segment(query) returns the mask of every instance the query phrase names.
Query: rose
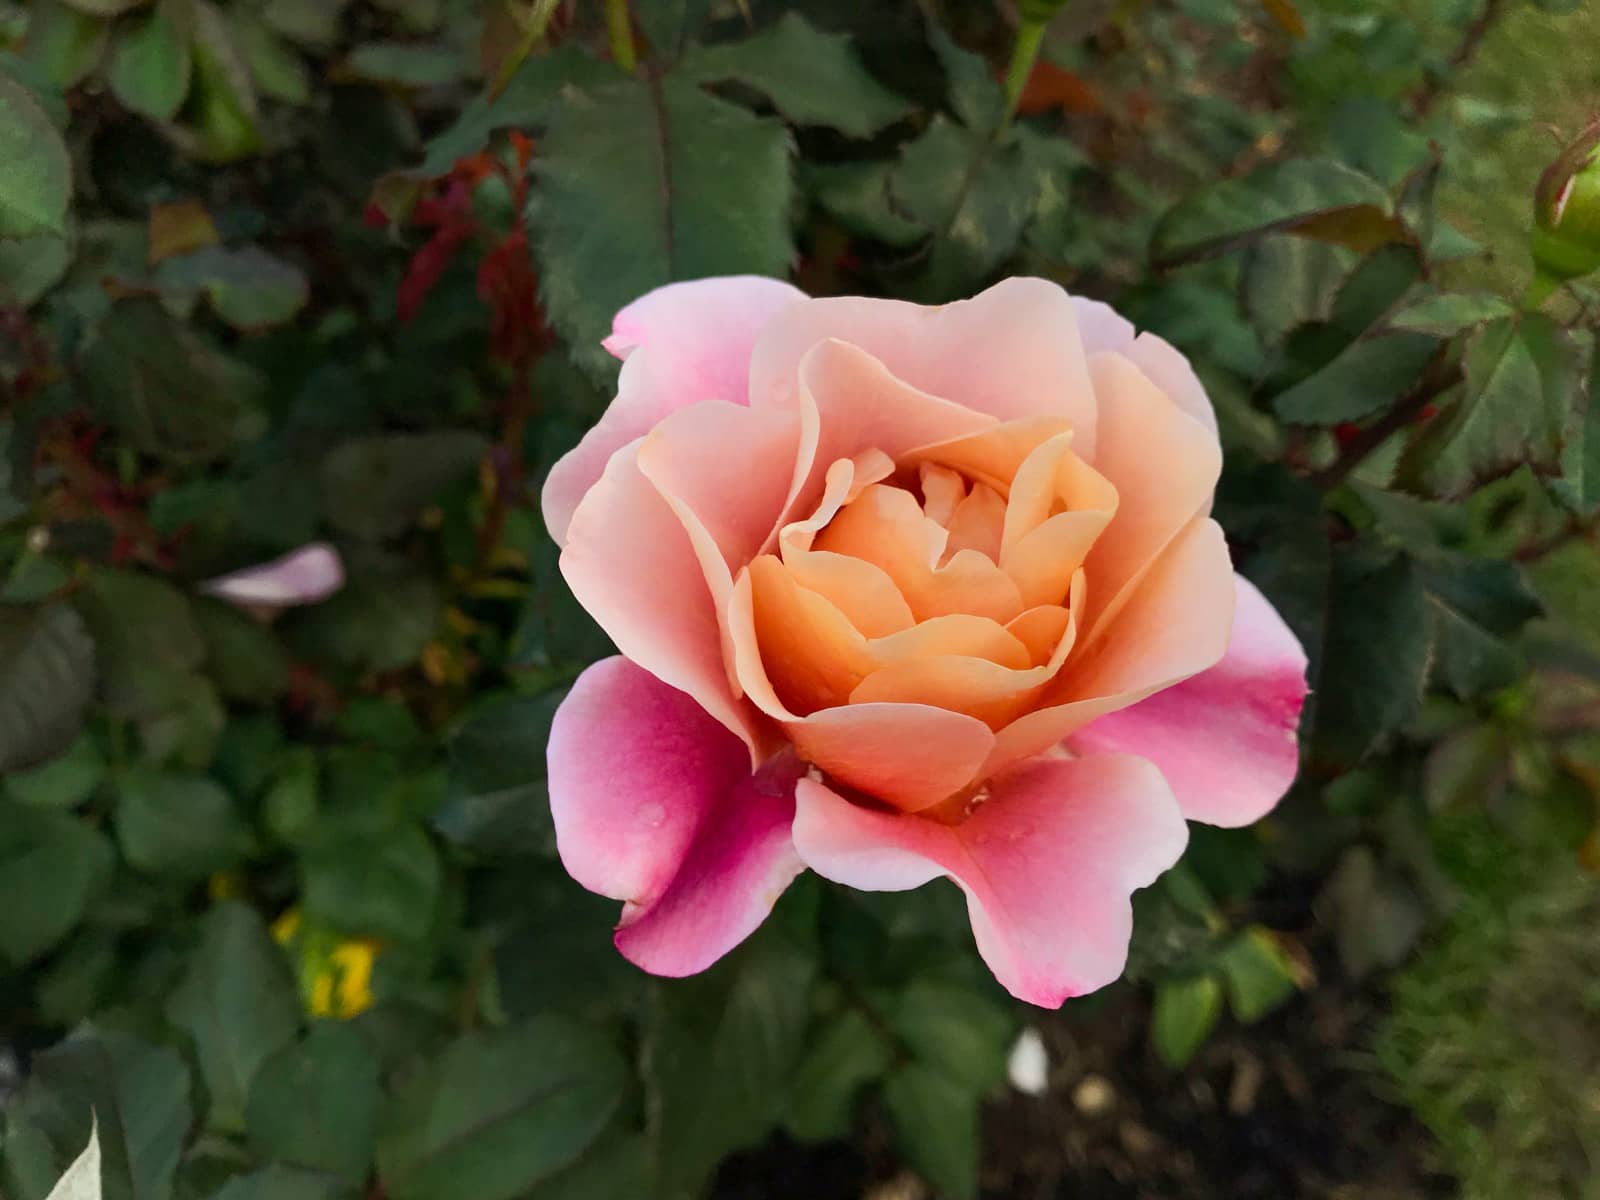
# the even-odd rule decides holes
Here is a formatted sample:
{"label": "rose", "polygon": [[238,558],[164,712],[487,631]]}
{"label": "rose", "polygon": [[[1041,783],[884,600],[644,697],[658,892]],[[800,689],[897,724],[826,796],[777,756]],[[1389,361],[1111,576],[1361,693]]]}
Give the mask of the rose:
{"label": "rose", "polygon": [[549,744],[549,791],[561,859],[578,883],[625,903],[615,943],[630,960],[659,975],[700,971],[752,932],[803,867],[862,890],[907,890],[944,874],[964,889],[978,948],[1000,982],[1021,999],[1052,1006],[1120,975],[1131,929],[1130,895],[1172,865],[1186,845],[1186,818],[1237,826],[1265,814],[1293,781],[1306,661],[1296,640],[1259,592],[1234,576],[1221,531],[1208,515],[1221,457],[1211,405],[1183,356],[1106,308],[1036,279],[1009,279],[972,300],[939,308],[863,298],[811,299],[781,283],[747,276],[664,286],[619,312],[606,348],[623,359],[616,398],[596,426],[550,473],[542,501],[570,588],[622,651],[587,670],[558,709]]}

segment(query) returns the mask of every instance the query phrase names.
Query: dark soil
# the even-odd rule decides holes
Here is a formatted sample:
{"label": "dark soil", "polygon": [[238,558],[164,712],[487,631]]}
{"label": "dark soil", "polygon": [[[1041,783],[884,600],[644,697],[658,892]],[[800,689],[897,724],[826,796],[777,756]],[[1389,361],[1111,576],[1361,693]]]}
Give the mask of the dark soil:
{"label": "dark soil", "polygon": [[[1051,1053],[1050,1089],[1039,1098],[1008,1091],[990,1103],[984,1117],[983,1200],[1431,1200],[1455,1195],[1454,1183],[1432,1170],[1432,1138],[1409,1111],[1384,1096],[1384,1082],[1367,1053],[1382,997],[1381,988],[1347,985],[1310,932],[1321,982],[1254,1027],[1225,1024],[1182,1073],[1163,1066],[1147,1045],[1148,1004],[1140,989],[1119,985],[1094,1009],[1040,1014],[1035,1024]],[[868,1112],[856,1143],[808,1147],[780,1138],[725,1163],[714,1192],[717,1200],[931,1200],[928,1190],[899,1171],[886,1132]]]}

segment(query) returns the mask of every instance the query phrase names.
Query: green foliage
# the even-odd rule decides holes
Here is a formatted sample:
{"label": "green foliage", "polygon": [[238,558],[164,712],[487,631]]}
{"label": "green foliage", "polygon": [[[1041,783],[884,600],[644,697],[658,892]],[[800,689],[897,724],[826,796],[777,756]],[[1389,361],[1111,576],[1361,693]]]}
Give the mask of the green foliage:
{"label": "green foliage", "polygon": [[[1403,965],[1444,921],[1444,940],[1402,978],[1384,1058],[1477,1193],[1556,1180],[1586,1137],[1575,1069],[1527,1040],[1569,1038],[1587,902],[1563,868],[1593,835],[1600,644],[1595,528],[1600,472],[1593,282],[1526,291],[1528,201],[1544,149],[1531,117],[1580,123],[1594,68],[1547,48],[1595,19],[1496,3],[1475,61],[1457,60],[1481,7],[1458,3],[1068,5],[1045,32],[1040,66],[1020,95],[1001,84],[1013,31],[995,7],[633,0],[638,71],[619,69],[598,6],[415,0],[39,0],[0,8],[0,817],[4,1042],[27,1050],[27,1077],[3,1114],[0,1192],[41,1200],[99,1123],[108,1200],[686,1200],[711,1193],[722,1161],[781,1132],[807,1143],[862,1136],[953,1199],[979,1192],[984,1106],[1000,1094],[1020,1016],[975,957],[960,894],[943,885],[902,897],[851,895],[803,878],[749,943],[692,980],[649,980],[610,947],[618,906],[573,885],[559,866],[543,759],[552,717],[575,677],[613,647],[571,596],[537,513],[540,475],[600,417],[616,376],[600,345],[618,308],[658,284],[727,272],[792,277],[809,291],[948,302],[1009,274],[1040,274],[1107,301],[1187,354],[1214,401],[1227,457],[1215,507],[1237,564],[1287,618],[1312,658],[1300,783],[1260,831],[1195,828],[1182,864],[1138,897],[1129,976],[1153,992],[1148,1039],[1170,1071],[1192,1070],[1216,1030],[1249,1039],[1328,970],[1368,980]],[[315,604],[233,604],[205,583],[317,541],[338,551],[344,585]],[[1509,869],[1537,851],[1549,888]]]}

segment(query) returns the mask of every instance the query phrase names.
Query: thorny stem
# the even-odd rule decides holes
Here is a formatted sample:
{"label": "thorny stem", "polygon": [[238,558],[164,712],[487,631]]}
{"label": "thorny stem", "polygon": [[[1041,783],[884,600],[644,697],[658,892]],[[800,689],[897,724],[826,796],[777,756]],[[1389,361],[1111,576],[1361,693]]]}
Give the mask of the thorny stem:
{"label": "thorny stem", "polygon": [[1311,476],[1312,482],[1324,490],[1330,490],[1340,484],[1374,451],[1396,433],[1415,422],[1429,403],[1455,384],[1460,377],[1459,367],[1447,368],[1441,355],[1435,357],[1413,389],[1379,420],[1357,432],[1345,446],[1339,457],[1329,466]]}
{"label": "thorny stem", "polygon": [[605,13],[608,36],[613,60],[620,69],[629,74],[635,73],[637,63],[637,55],[633,37],[627,0],[605,0]]}

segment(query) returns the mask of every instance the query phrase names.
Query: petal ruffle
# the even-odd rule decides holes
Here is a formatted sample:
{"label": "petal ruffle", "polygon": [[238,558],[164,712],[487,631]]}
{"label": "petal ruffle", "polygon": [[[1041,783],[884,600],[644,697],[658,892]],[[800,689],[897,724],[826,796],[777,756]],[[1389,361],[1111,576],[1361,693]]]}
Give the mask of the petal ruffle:
{"label": "petal ruffle", "polygon": [[1236,606],[1230,642],[1222,660],[1213,667],[1138,704],[1095,721],[1071,738],[1073,748],[1084,752],[1136,754],[1158,765],[1170,783],[1186,818],[1223,826],[1245,826],[1263,817],[1287,791],[1298,769],[1298,722],[1307,690],[1305,653],[1281,617],[1250,582],[1236,576]]}
{"label": "petal ruffle", "polygon": [[1107,755],[1078,759],[1051,758],[1030,762],[992,782],[987,799],[960,825],[947,825],[925,818],[870,810],[853,804],[811,778],[798,783],[794,843],[804,863],[829,879],[864,890],[908,890],[944,874],[964,890],[979,952],[1004,987],[1020,999],[1049,1008],[1113,982],[1124,968],[1132,924],[1130,893],[1149,884],[1179,858],[1187,841],[1187,828],[1165,780],[1154,766],[1131,756]]}
{"label": "petal ruffle", "polygon": [[1186,413],[1217,435],[1217,423],[1213,407],[1203,386],[1184,355],[1159,336],[1149,331],[1136,334],[1133,324],[1102,302],[1075,296],[1071,300],[1076,311],[1080,333],[1086,355],[1109,351],[1127,358]]}
{"label": "petal ruffle", "polygon": [[711,398],[746,405],[751,348],[773,317],[806,299],[804,293],[781,281],[755,276],[728,276],[671,284],[646,294],[617,313],[605,348],[624,361],[615,399],[578,445],[554,465],[543,487],[542,504],[547,528],[557,544],[565,544],[571,517],[586,492],[600,478],[610,457],[620,448],[649,432],[661,419],[680,408]]}
{"label": "petal ruffle", "polygon": [[659,975],[686,975],[705,968],[754,930],[801,867],[790,840],[794,782],[802,768],[788,755],[752,775],[746,746],[687,697],[620,656],[597,662],[581,676],[555,716],[548,748],[550,801],[562,863],[575,880],[591,890],[626,902],[616,945],[632,962]]}

